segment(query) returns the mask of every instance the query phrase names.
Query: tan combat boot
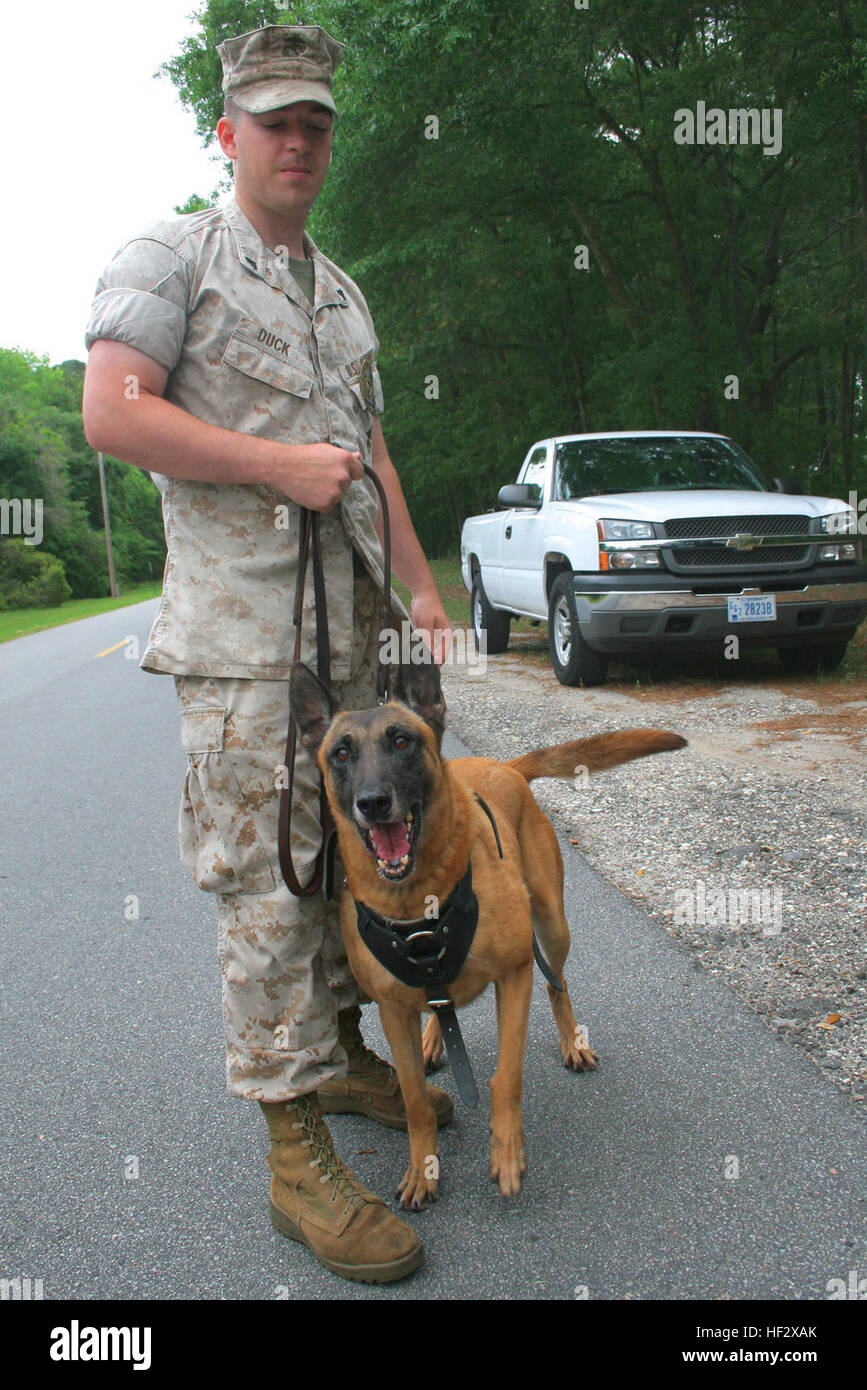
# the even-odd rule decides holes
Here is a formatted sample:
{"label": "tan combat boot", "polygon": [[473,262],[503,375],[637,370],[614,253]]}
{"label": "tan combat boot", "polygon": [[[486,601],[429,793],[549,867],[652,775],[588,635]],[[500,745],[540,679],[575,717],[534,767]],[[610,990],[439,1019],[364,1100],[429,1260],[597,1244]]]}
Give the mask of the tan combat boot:
{"label": "tan combat boot", "polygon": [[[408,1127],[403,1098],[395,1069],[365,1046],[360,1030],[361,1009],[357,1005],[338,1012],[338,1038],[350,1059],[346,1077],[330,1080],[319,1087],[318,1094],[322,1110],[328,1113],[361,1113],[386,1126],[406,1131]],[[427,1085],[427,1092],[437,1118],[438,1128],[452,1120],[454,1111],[453,1104],[447,1092],[437,1086]]]}
{"label": "tan combat boot", "polygon": [[369,1283],[393,1281],[409,1274],[423,1262],[423,1246],[413,1229],[390,1211],[382,1199],[365,1186],[338,1157],[314,1092],[285,1103],[260,1103],[267,1119],[272,1145],[267,1159],[272,1171],[270,1214],[274,1225],[284,1234],[307,1245],[326,1268],[343,1277]]}

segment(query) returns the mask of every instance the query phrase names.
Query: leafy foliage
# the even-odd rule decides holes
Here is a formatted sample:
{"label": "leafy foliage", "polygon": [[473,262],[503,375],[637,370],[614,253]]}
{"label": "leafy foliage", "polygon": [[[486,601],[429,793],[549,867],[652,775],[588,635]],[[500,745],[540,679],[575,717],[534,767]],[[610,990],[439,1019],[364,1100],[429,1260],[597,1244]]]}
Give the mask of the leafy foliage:
{"label": "leafy foliage", "polygon": [[[198,31],[162,67],[209,143],[223,107],[218,42],[268,23],[319,23],[347,46],[334,83],[338,110],[334,162],[309,226],[322,249],[358,280],[375,316],[386,399],[384,427],[423,544],[432,555],[454,553],[463,517],[491,506],[535,439],[557,432],[669,427],[714,429],[735,436],[769,476],[795,472],[810,491],[842,496],[865,487],[864,310],[867,279],[867,45],[856,0],[819,0],[805,7],[778,0],[629,0],[580,8],[565,0],[316,0],[287,8],[269,0],[206,0],[198,12]],[[21,559],[21,543],[0,537],[0,594],[35,592],[58,571],[76,597],[108,592],[98,473],[80,421],[81,362],[54,365],[26,353],[0,350],[0,497],[43,497],[47,566]],[[122,585],[158,575],[165,555],[157,492],[144,472],[106,460],[114,545]],[[757,144],[674,143],[675,111],[712,106],[782,112],[782,148],[770,156]],[[213,200],[194,193],[177,211],[195,211]]]}
{"label": "leafy foliage", "polygon": [[[422,540],[435,554],[454,548],[462,516],[491,505],[498,485],[512,478],[532,440],[554,432],[632,428],[705,428],[733,434],[769,475],[796,472],[810,490],[844,494],[864,481],[863,307],[867,258],[867,123],[863,114],[867,55],[853,0],[794,7],[779,0],[631,0],[579,10],[565,0],[438,0],[317,0],[296,9],[230,0],[210,0],[200,12],[201,36],[166,66],[208,140],[220,113],[219,69],[212,44],[266,22],[318,22],[348,46],[334,85],[339,110],[334,163],[309,225],[321,248],[357,278],[375,314],[387,407],[384,425]],[[757,144],[675,144],[674,112],[706,105],[782,112],[782,149],[770,156]],[[575,268],[578,246],[588,247],[588,270]]]}
{"label": "leafy foliage", "polygon": [[[81,395],[85,364],[72,360],[55,367],[31,353],[0,349],[0,498],[43,499],[43,540],[37,549],[10,535],[0,538],[0,605],[9,608],[60,602],[67,597],[99,596],[109,592],[101,497],[95,456],[85,440],[81,417]],[[117,577],[121,586],[160,575],[165,553],[158,493],[149,477],[134,467],[106,459],[106,472]]]}
{"label": "leafy foliage", "polygon": [[59,559],[28,545],[22,538],[8,538],[0,546],[0,609],[7,610],[37,606],[59,605],[72,597],[72,592],[64,576],[63,565]]}

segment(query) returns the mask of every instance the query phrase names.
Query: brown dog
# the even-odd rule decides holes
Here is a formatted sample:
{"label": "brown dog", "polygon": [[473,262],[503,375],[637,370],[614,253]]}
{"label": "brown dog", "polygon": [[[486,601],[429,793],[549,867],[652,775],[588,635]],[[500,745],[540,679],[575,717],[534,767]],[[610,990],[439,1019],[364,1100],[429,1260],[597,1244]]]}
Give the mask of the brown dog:
{"label": "brown dog", "polygon": [[[683,747],[687,740],[671,732],[639,729],[603,734],[531,752],[505,762],[477,756],[444,761],[439,752],[446,714],[438,668],[430,662],[400,668],[390,701],[368,710],[336,711],[331,695],[307,666],[294,664],[289,695],[301,740],[318,758],[334,820],[349,890],[341,899],[341,926],[352,970],[361,987],[378,1003],[383,1027],[391,1047],[408,1117],[410,1162],[398,1189],[402,1206],[418,1208],[438,1195],[437,1123],[426,1094],[425,1065],[441,1055],[442,1039],[438,1018],[431,1017],[422,1040],[419,1015],[429,1010],[427,990],[402,983],[370,952],[360,934],[354,898],[391,921],[430,924],[431,905],[445,904],[470,865],[479,918],[468,956],[447,994],[458,1008],[472,1001],[492,980],[495,986],[499,1049],[497,1069],[490,1082],[491,1106],[490,1174],[506,1197],[518,1193],[526,1164],[521,1110],[522,1074],[532,988],[534,927],[548,964],[560,981],[571,941],[563,906],[563,864],[555,832],[527,785],[536,777],[572,777],[580,767],[592,773],[649,754]],[[562,991],[547,985],[565,1066],[579,1070],[595,1067],[597,1058],[577,1028],[565,982]],[[502,847],[501,859],[492,823],[474,793],[484,799],[493,814]]]}

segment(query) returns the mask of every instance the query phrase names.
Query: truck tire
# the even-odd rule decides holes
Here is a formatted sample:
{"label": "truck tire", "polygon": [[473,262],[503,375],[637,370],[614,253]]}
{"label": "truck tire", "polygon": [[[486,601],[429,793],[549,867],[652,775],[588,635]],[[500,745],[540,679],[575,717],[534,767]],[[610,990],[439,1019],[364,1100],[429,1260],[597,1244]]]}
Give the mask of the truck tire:
{"label": "truck tire", "polygon": [[480,632],[484,630],[486,634],[486,652],[493,655],[505,652],[508,646],[510,633],[511,613],[495,609],[489,603],[479,574],[474,575],[471,597],[471,607],[472,623],[476,649],[480,650]]}
{"label": "truck tire", "polygon": [[845,657],[848,645],[848,639],[821,643],[800,647],[779,647],[777,653],[781,662],[787,671],[801,674],[814,673],[821,669],[829,671],[838,667]]}
{"label": "truck tire", "polygon": [[548,636],[550,658],[559,682],[570,687],[580,684],[587,686],[601,685],[606,680],[610,657],[595,651],[587,645],[579,630],[572,575],[567,573],[559,575],[552,588],[549,605]]}

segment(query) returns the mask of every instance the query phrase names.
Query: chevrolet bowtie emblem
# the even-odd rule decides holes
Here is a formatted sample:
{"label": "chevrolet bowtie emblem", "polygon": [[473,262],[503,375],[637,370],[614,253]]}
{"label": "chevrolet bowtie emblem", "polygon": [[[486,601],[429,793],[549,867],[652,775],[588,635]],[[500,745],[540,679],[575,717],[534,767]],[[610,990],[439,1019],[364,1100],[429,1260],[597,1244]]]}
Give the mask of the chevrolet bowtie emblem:
{"label": "chevrolet bowtie emblem", "polygon": [[735,548],[739,550],[750,550],[761,546],[762,542],[762,537],[746,533],[739,533],[728,538],[726,542],[726,548]]}

